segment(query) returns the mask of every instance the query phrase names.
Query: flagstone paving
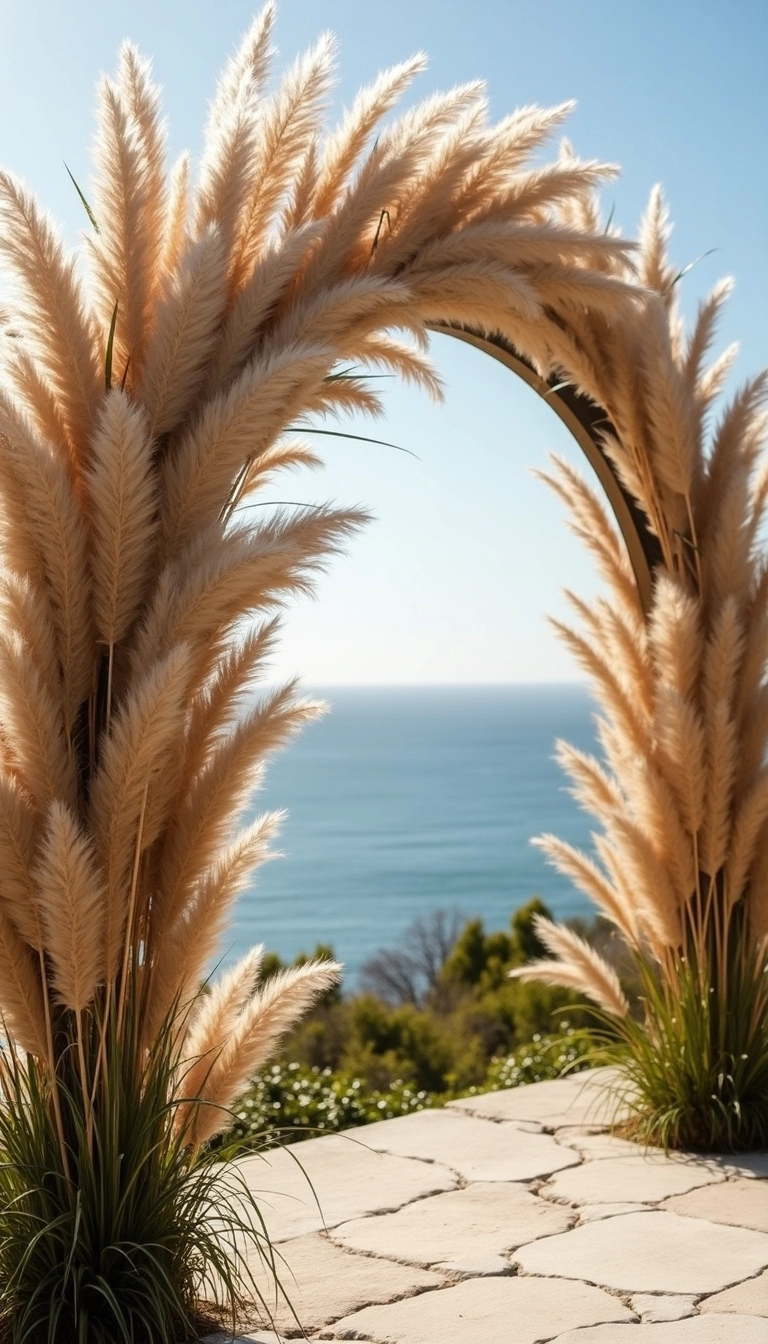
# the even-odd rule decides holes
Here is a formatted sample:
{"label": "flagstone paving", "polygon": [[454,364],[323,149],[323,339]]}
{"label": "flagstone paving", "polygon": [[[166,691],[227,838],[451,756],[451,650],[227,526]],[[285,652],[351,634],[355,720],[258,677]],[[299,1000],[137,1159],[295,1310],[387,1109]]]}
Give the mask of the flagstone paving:
{"label": "flagstone paving", "polygon": [[262,1344],[303,1336],[309,1340],[362,1340],[377,1344],[768,1344],[768,1153],[738,1159],[646,1151],[609,1134],[616,1107],[603,1093],[609,1074],[596,1073],[464,1099],[441,1111],[426,1112],[302,1144],[242,1164],[276,1246],[282,1294],[259,1279],[274,1319],[247,1338]]}

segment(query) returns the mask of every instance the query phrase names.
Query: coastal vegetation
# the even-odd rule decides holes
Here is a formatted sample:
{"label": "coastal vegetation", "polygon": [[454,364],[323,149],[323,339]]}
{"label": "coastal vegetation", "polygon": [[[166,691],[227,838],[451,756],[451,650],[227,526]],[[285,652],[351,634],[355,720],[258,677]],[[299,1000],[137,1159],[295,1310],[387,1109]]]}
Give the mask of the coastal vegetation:
{"label": "coastal vegetation", "polygon": [[[430,1093],[450,1093],[483,1082],[490,1061],[539,1036],[557,1031],[559,1017],[567,1016],[572,1027],[587,1027],[591,1010],[584,997],[566,989],[511,980],[508,973],[545,951],[532,929],[535,916],[549,917],[546,907],[536,898],[513,915],[509,929],[487,932],[480,919],[467,920],[431,965],[417,953],[418,932],[428,935],[440,919],[439,915],[417,920],[404,933],[398,946],[383,952],[362,967],[359,990],[342,996],[336,988],[323,996],[307,1016],[282,1040],[281,1055],[289,1061],[362,1079],[368,1089],[388,1089],[395,1078]],[[312,956],[321,959],[332,951],[319,946]],[[269,957],[266,965],[282,968],[278,958]],[[600,934],[591,926],[590,935]]]}
{"label": "coastal vegetation", "polygon": [[[545,952],[533,928],[536,916],[549,917],[547,907],[536,897],[513,914],[508,930],[486,932],[479,918],[460,923],[441,912],[413,921],[396,947],[383,951],[362,967],[362,989],[345,996],[332,987],[284,1038],[275,1061],[261,1071],[234,1110],[233,1125],[221,1141],[223,1149],[241,1144],[263,1146],[391,1118],[478,1092],[544,1081],[595,1063],[597,1043],[589,1028],[593,1016],[583,996],[562,988],[511,980],[508,972]],[[575,921],[582,934],[606,951],[620,951],[605,922]],[[269,954],[263,961],[268,970],[284,969],[278,957]],[[317,946],[313,959],[332,958],[332,949]]]}

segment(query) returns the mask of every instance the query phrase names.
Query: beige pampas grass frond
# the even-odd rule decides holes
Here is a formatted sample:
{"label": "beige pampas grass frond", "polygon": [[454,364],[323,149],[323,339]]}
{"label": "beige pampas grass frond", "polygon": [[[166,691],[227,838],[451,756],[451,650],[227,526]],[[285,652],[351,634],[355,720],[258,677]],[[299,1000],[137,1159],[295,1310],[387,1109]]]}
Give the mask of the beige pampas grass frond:
{"label": "beige pampas grass frond", "polygon": [[[124,42],[120,52],[117,85],[118,93],[130,117],[132,130],[139,145],[144,167],[144,189],[138,226],[146,236],[145,267],[151,279],[148,308],[151,314],[161,275],[161,266],[166,240],[167,191],[166,180],[166,129],[161,112],[160,91],[152,81],[151,63],[143,57],[132,43]],[[139,346],[133,353],[134,378],[140,369],[144,355],[143,346]]]}
{"label": "beige pampas grass frond", "polygon": [[69,465],[51,447],[38,441],[18,410],[0,392],[0,431],[7,437],[9,455],[24,497],[24,518],[32,547],[39,557],[49,598],[61,671],[63,705],[67,732],[71,731],[77,712],[91,689],[94,658],[93,622],[90,607],[90,579],[87,560],[88,538],[86,525]]}
{"label": "beige pampas grass frond", "polygon": [[217,339],[226,298],[226,252],[219,232],[214,224],[199,238],[179,261],[168,289],[157,307],[156,324],[148,345],[146,362],[140,390],[140,398],[146,410],[151,437],[167,434],[178,427],[192,408],[205,377],[208,361]]}
{"label": "beige pampas grass frond", "polygon": [[615,779],[605,770],[594,756],[580,751],[559,739],[555,744],[555,758],[563,771],[568,775],[573,786],[571,792],[581,806],[599,818],[610,817],[615,810],[622,810],[625,805],[625,798]]}
{"label": "beige pampas grass frond", "polygon": [[[209,1068],[199,1095],[204,1104],[194,1110],[190,1138],[195,1145],[204,1142],[226,1126],[228,1119],[227,1109],[241,1093],[248,1080],[269,1055],[280,1036],[304,1014],[318,996],[338,983],[342,967],[338,963],[310,961],[304,965],[274,974],[240,1013],[232,1013],[220,1026],[225,1044]],[[182,1106],[176,1123],[182,1130],[190,1121]]]}
{"label": "beige pampas grass frond", "polygon": [[342,193],[348,187],[348,179],[374,130],[419,73],[423,72],[427,64],[426,58],[421,52],[408,60],[381,73],[372,85],[360,91],[338,130],[329,139],[324,152],[312,201],[312,212],[315,219],[323,219],[330,214]]}
{"label": "beige pampas grass frond", "polygon": [[59,399],[52,384],[40,369],[32,356],[25,350],[17,348],[7,355],[5,362],[5,371],[14,400],[26,408],[30,416],[30,422],[40,439],[65,452],[69,452],[69,433],[60,406]]}
{"label": "beige pampas grass frond", "polygon": [[557,925],[537,914],[534,919],[536,934],[556,959],[538,959],[509,972],[510,977],[525,980],[538,979],[586,993],[600,1007],[614,1016],[622,1018],[629,1012],[629,1004],[615,972],[586,941],[565,927]]}
{"label": "beige pampas grass frond", "polygon": [[220,660],[210,679],[200,688],[192,704],[187,735],[186,772],[190,779],[208,762],[225,732],[234,728],[256,679],[275,647],[279,626],[277,617],[252,630]]}
{"label": "beige pampas grass frond", "polygon": [[44,813],[56,797],[74,804],[77,790],[72,757],[68,750],[60,708],[54,703],[25,646],[18,636],[0,634],[0,717],[7,733],[14,771],[38,812]]}
{"label": "beige pampas grass frond", "polygon": [[224,243],[226,255],[230,256],[251,191],[256,189],[252,167],[258,152],[258,99],[262,95],[272,57],[271,36],[274,20],[274,7],[269,3],[255,19],[236,54],[226,67],[210,108],[195,204],[196,230],[198,234],[211,225],[216,225]]}
{"label": "beige pampas grass frond", "polygon": [[227,843],[261,776],[265,759],[303,725],[317,717],[325,707],[315,702],[295,699],[295,684],[289,684],[269,696],[224,737],[209,765],[194,779],[168,827],[161,863],[159,888],[155,894],[153,917],[156,936],[168,928],[180,915],[196,886],[214,862],[223,845]]}
{"label": "beige pampas grass frond", "polygon": [[80,459],[91,427],[99,386],[92,322],[84,303],[73,260],[67,258],[52,225],[19,181],[5,170],[0,172],[0,250],[6,257],[19,285],[14,304],[22,321],[25,339],[55,391],[68,436],[68,447],[76,464]]}
{"label": "beige pampas grass frond", "polygon": [[46,1008],[41,985],[39,959],[23,941],[6,915],[0,911],[0,1025],[5,1025],[22,1049],[45,1061],[49,1059],[46,1026]]}
{"label": "beige pampas grass frond", "polygon": [[257,945],[211,985],[208,994],[200,997],[188,1020],[182,1042],[181,1067],[185,1069],[182,1085],[192,1099],[200,1096],[217,1057],[226,1045],[232,1026],[256,992],[264,950],[263,946]]}
{"label": "beige pampas grass frond", "polygon": [[229,117],[232,109],[244,96],[255,105],[266,82],[273,53],[271,43],[276,13],[275,5],[269,0],[254,18],[239,44],[237,49],[219,76],[215,93],[210,103],[208,119],[205,130],[206,144],[210,144]]}
{"label": "beige pampas grass frond", "polygon": [[32,660],[51,700],[55,705],[61,698],[61,675],[50,603],[46,591],[26,577],[21,577],[7,566],[0,575],[0,618],[3,628],[19,637],[28,649]]}
{"label": "beige pampas grass frond", "polygon": [[638,940],[636,915],[631,903],[624,899],[625,891],[615,889],[607,876],[589,856],[551,834],[543,834],[532,839],[531,843],[542,851],[555,869],[572,880],[623,933],[630,945],[636,945]]}
{"label": "beige pampas grass frond", "polygon": [[148,584],[153,556],[157,522],[157,493],[151,441],[145,416],[124,392],[114,389],[105,398],[92,443],[91,458],[86,480],[92,521],[92,540],[90,562],[93,590],[93,612],[98,639],[110,648],[124,638],[140,609]]}
{"label": "beige pampas grass frond", "polygon": [[136,856],[160,826],[170,800],[153,796],[153,786],[162,778],[167,756],[181,733],[190,673],[190,654],[186,645],[177,645],[162,661],[151,667],[126,700],[115,718],[91,787],[89,822],[106,880],[107,904],[104,934],[104,956],[108,981],[113,979],[119,966],[130,897],[129,884]]}
{"label": "beige pampas grass frond", "polygon": [[264,109],[258,123],[258,144],[251,169],[252,190],[239,223],[233,250],[232,288],[235,293],[250,275],[268,236],[269,228],[283,201],[298,167],[317,134],[319,119],[330,91],[334,71],[335,41],[330,34],[324,34],[314,48],[298,59],[284,77],[278,89]]}
{"label": "beige pampas grass frond", "polygon": [[222,323],[214,353],[208,367],[205,391],[209,394],[227,390],[232,381],[242,373],[246,364],[258,349],[260,331],[272,318],[281,300],[294,284],[302,262],[321,235],[319,224],[308,223],[289,231],[263,252],[249,277],[230,306]]}
{"label": "beige pampas grass frond", "polygon": [[163,535],[165,554],[171,559],[183,546],[215,520],[225,507],[238,471],[254,457],[268,448],[294,415],[299,414],[304,397],[329,370],[333,361],[331,350],[291,348],[251,365],[226,395],[211,402],[166,464],[163,477],[164,517]]}
{"label": "beige pampas grass frond", "polygon": [[230,919],[234,902],[248,886],[255,869],[270,858],[279,857],[269,848],[283,818],[283,813],[271,813],[258,818],[219,853],[209,869],[200,879],[191,898],[163,938],[157,942],[152,959],[149,988],[145,1008],[145,1030],[147,1039],[151,1040],[174,1008],[184,1014],[214,957]]}
{"label": "beige pampas grass frond", "polygon": [[609,521],[604,507],[580,475],[563,459],[551,454],[552,471],[548,473],[535,469],[534,474],[552,489],[568,508],[568,524],[570,529],[585,545],[595,560],[600,574],[617,596],[631,610],[640,611],[637,589],[625,549],[614,527]]}
{"label": "beige pampas grass frond", "polygon": [[[696,707],[667,685],[658,687],[656,712],[654,722],[656,741],[655,760],[674,794],[677,805],[690,837],[695,837],[703,826],[707,778],[705,762],[706,738],[704,723]],[[681,664],[685,657],[685,652],[681,650]]]}
{"label": "beige pampas grass frond", "polygon": [[256,531],[245,524],[223,533],[220,523],[201,533],[185,552],[162,570],[142,628],[138,632],[131,656],[137,674],[148,662],[163,656],[175,643],[188,642],[196,651],[196,672],[206,678],[241,618],[276,607],[289,592],[311,591],[313,573],[367,518],[361,513],[337,513],[320,506],[316,509],[297,509],[292,515],[278,511]]}
{"label": "beige pampas grass frond", "polygon": [[0,909],[5,914],[28,945],[38,953],[42,953],[44,946],[42,916],[33,874],[38,837],[38,821],[22,790],[14,779],[0,775]]}
{"label": "beige pampas grass frond", "polygon": [[158,280],[161,242],[153,197],[154,179],[133,118],[112,82],[103,78],[100,88],[100,107],[95,152],[97,174],[93,183],[93,202],[99,233],[89,240],[93,288],[102,331],[108,332],[114,317],[115,329],[113,364],[116,380],[133,380],[141,368],[153,293]]}
{"label": "beige pampas grass frond", "polygon": [[52,965],[52,984],[57,1000],[68,1009],[80,1012],[92,1003],[98,985],[106,979],[104,926],[106,901],[104,883],[98,871],[91,846],[72,814],[62,803],[54,802],[49,810],[35,871],[36,891],[46,937],[46,950]]}
{"label": "beige pampas grass frond", "polygon": [[177,160],[170,175],[168,193],[168,201],[160,266],[160,284],[166,282],[174,276],[185,250],[187,242],[188,231],[191,161],[189,153],[184,150]]}

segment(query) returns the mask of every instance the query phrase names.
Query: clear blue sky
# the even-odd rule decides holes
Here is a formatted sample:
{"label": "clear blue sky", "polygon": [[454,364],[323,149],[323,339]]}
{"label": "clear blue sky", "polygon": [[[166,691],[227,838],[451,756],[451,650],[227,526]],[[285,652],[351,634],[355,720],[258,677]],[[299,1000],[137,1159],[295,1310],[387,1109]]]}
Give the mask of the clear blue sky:
{"label": "clear blue sky", "polygon": [[[579,100],[567,132],[580,153],[621,163],[623,176],[605,198],[625,232],[633,232],[652,183],[663,182],[675,218],[674,255],[681,266],[714,248],[687,279],[686,302],[691,307],[720,274],[734,274],[738,284],[721,336],[742,342],[741,376],[768,362],[768,175],[765,170],[768,123],[768,4],[760,0],[547,0],[474,0],[387,0],[386,5],[347,0],[282,0],[277,35],[283,64],[327,27],[340,38],[339,108],[380,68],[423,48],[431,56],[414,96],[480,76],[487,80],[495,118],[523,103]],[[445,338],[434,349],[447,386],[447,404],[437,409],[408,391],[392,389],[382,435],[418,454],[418,459],[385,449],[326,441],[328,472],[289,483],[290,498],[366,502],[378,520],[321,583],[317,602],[291,611],[278,670],[299,672],[308,683],[572,681],[575,670],[548,632],[543,613],[561,611],[560,585],[592,591],[589,568],[563,527],[561,511],[528,469],[544,463],[547,450],[570,451],[569,441],[550,410],[504,370]],[[243,0],[137,0],[129,7],[92,0],[0,0],[0,160],[22,174],[74,239],[83,221],[61,162],[66,159],[78,179],[87,180],[94,83],[100,71],[111,68],[120,39],[129,35],[151,56],[165,91],[173,148],[198,148],[204,110],[218,70],[258,6]]]}

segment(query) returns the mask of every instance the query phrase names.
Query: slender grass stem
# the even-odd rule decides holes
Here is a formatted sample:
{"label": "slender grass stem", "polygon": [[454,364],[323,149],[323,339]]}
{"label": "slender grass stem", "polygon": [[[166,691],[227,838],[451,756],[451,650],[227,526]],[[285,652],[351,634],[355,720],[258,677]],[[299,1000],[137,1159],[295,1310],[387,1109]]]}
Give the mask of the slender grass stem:
{"label": "slender grass stem", "polygon": [[124,953],[121,977],[117,1023],[118,1037],[121,1034],[126,998],[128,992],[129,966],[132,949],[133,929],[136,906],[142,842],[149,786],[149,779],[144,786],[141,808],[136,837],[128,914],[125,934]]}

